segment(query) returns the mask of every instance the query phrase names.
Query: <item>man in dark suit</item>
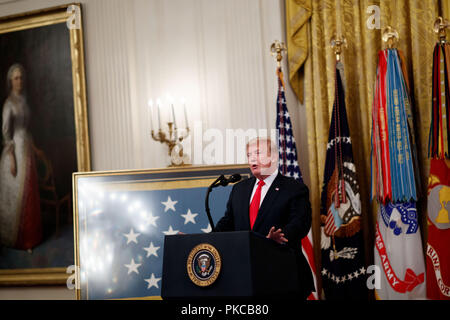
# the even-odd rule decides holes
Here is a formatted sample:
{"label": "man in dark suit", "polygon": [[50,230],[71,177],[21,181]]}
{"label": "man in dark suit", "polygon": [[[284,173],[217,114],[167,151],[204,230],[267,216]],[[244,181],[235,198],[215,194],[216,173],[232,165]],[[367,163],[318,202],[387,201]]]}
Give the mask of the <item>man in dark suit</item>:
{"label": "man in dark suit", "polygon": [[309,190],[305,185],[292,178],[286,177],[278,173],[278,155],[277,146],[267,138],[257,138],[247,143],[247,153],[248,161],[253,177],[240,182],[234,185],[229,197],[225,214],[218,222],[215,231],[238,231],[251,230],[275,241],[280,244],[288,245],[296,251],[300,286],[299,290],[301,297],[306,298],[315,289],[310,268],[301,250],[301,239],[307,235],[311,226],[311,209],[309,199]]}

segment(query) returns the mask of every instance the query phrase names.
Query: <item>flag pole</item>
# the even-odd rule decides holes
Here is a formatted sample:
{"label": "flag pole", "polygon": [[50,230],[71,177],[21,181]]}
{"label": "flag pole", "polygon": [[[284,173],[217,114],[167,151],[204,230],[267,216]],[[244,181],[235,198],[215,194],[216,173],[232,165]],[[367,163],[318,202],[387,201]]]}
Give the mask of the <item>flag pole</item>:
{"label": "flag pole", "polygon": [[[295,140],[293,133],[293,128],[286,104],[285,91],[285,86],[283,78],[282,67],[281,63],[283,59],[283,54],[288,50],[283,42],[276,40],[272,44],[270,48],[271,55],[276,58],[277,68],[276,72],[278,84],[277,103],[277,119],[276,123],[278,147],[279,158],[279,162],[278,166],[280,174],[284,176],[288,176],[303,183],[301,172],[297,159],[297,152]],[[316,291],[311,292],[307,299],[310,300],[319,300],[319,290],[317,283],[317,276],[314,252],[312,230],[312,226],[309,230],[308,235],[301,239],[301,247],[312,273],[314,284]]]}
{"label": "flag pole", "polygon": [[[339,173],[336,176],[336,191],[335,204],[336,208],[339,208],[341,202],[344,203],[346,202],[345,187],[343,173],[342,151],[340,150],[339,154],[339,162],[337,158],[335,163],[336,167],[336,171]],[[347,48],[347,43],[345,38],[341,36],[340,32],[331,39],[330,44],[336,56],[336,65],[335,72],[341,60],[342,48]],[[339,108],[339,98],[337,84],[337,75],[335,74],[335,93],[336,111],[336,116],[340,113]],[[341,136],[341,131],[340,127],[335,129],[335,137]],[[337,157],[338,155],[336,152],[335,156]],[[338,120],[338,124],[340,123]]]}
{"label": "flag pole", "polygon": [[[339,208],[341,202],[346,203],[345,186],[344,175],[342,169],[343,164],[341,159],[336,159],[335,164],[336,168],[335,169],[338,173],[336,176],[336,181],[335,204],[336,208]],[[332,48],[335,54],[336,58],[336,69],[338,64],[341,60],[342,50],[347,47],[347,43],[346,39],[342,36],[340,31],[338,31],[338,34],[333,37],[330,42]],[[335,79],[336,88],[335,86],[336,104],[336,113],[339,113],[339,101],[336,74]],[[331,237],[332,239],[334,259],[336,260],[338,257],[335,242],[334,233]],[[339,132],[334,133],[336,138],[341,136],[340,125],[339,127]],[[339,155],[342,157],[342,150]],[[335,129],[338,130],[337,126]],[[337,154],[334,155],[337,157]]]}

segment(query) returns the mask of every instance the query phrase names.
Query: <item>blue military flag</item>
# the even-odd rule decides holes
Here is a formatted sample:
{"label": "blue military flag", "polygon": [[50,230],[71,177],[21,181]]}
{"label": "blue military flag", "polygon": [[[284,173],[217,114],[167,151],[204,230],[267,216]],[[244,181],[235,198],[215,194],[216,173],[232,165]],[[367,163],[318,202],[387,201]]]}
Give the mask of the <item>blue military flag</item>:
{"label": "blue military flag", "polygon": [[416,201],[420,192],[419,176],[413,122],[412,102],[404,58],[399,50],[395,49],[379,50],[377,73],[372,116],[372,198],[376,198],[379,203],[376,225],[374,258],[374,262],[382,271],[380,282],[380,287],[375,290],[376,299],[424,299],[426,290],[425,281],[425,268]]}

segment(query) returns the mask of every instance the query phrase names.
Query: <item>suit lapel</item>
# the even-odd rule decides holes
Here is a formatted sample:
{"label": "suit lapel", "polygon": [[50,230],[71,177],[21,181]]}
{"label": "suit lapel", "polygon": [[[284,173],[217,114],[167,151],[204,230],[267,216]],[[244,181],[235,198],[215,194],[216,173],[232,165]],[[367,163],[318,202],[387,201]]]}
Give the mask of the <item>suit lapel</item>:
{"label": "suit lapel", "polygon": [[261,205],[256,219],[253,228],[255,230],[257,229],[264,219],[265,215],[267,215],[270,210],[269,210],[276,199],[279,193],[281,192],[280,187],[281,181],[279,172],[278,174],[271,185]]}

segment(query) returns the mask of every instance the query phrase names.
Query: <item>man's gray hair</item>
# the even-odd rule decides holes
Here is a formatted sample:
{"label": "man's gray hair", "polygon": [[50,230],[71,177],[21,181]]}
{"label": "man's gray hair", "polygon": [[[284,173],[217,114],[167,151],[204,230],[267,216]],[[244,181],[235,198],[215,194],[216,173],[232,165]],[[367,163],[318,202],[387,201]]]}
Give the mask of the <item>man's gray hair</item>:
{"label": "man's gray hair", "polygon": [[246,150],[248,151],[248,147],[252,144],[260,144],[262,140],[262,142],[266,142],[268,147],[269,147],[269,151],[271,156],[276,156],[278,159],[278,145],[269,137],[257,137],[248,141],[248,142],[246,146]]}

